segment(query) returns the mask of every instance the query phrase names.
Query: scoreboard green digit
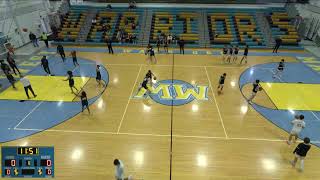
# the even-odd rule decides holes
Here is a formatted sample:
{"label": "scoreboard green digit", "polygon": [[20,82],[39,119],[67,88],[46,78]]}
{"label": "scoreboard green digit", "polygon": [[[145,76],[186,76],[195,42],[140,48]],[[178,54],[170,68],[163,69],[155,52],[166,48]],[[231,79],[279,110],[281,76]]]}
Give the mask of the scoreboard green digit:
{"label": "scoreboard green digit", "polygon": [[27,177],[30,178],[50,178],[54,177],[54,147],[8,147],[4,146],[2,149],[2,177],[19,178]]}

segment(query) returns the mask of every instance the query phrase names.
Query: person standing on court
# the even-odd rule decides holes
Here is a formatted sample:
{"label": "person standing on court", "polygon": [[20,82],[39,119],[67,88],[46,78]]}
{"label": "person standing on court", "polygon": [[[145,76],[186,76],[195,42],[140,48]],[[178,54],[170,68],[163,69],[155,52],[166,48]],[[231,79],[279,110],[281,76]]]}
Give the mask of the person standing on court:
{"label": "person standing on court", "polygon": [[48,36],[47,35],[44,31],[41,36],[41,38],[45,43],[46,47],[49,48]]}
{"label": "person standing on court", "polygon": [[247,44],[244,50],[243,56],[240,62],[241,65],[242,63],[242,62],[245,58],[245,63],[247,63],[247,59],[249,46]]}
{"label": "person standing on court", "polygon": [[115,167],[115,180],[132,180],[132,176],[131,175],[127,178],[125,178],[124,171],[124,165],[122,161],[118,159],[115,159],[113,163]]}
{"label": "person standing on court", "polygon": [[261,87],[259,83],[260,83],[260,80],[256,80],[253,84],[252,94],[251,95],[248,100],[248,103],[251,104],[252,104],[252,100],[253,100],[257,93],[257,92],[261,90]]}
{"label": "person standing on court", "polygon": [[48,74],[46,75],[51,75],[50,68],[49,67],[49,63],[46,57],[47,56],[43,56],[41,60],[41,65],[46,73]]}
{"label": "person standing on court", "polygon": [[295,144],[295,142],[298,138],[298,136],[302,130],[306,125],[304,121],[304,115],[297,115],[293,121],[291,121],[291,123],[293,126],[288,139],[287,143],[289,146],[292,142],[292,138],[294,137],[293,141]]}
{"label": "person standing on court", "polygon": [[74,93],[73,89],[75,89],[78,93],[78,90],[75,86],[75,81],[74,83],[73,75],[72,71],[68,71],[67,73],[68,75],[67,79],[63,81],[69,81],[69,86],[71,90],[71,93],[75,94]]}
{"label": "person standing on court", "polygon": [[96,80],[99,86],[101,83],[101,78],[100,65],[97,65],[96,68]]}
{"label": "person standing on court", "polygon": [[297,146],[293,152],[295,155],[294,159],[291,163],[293,168],[296,164],[299,158],[300,161],[300,171],[303,171],[304,169],[304,160],[307,154],[311,147],[310,142],[310,138],[306,137],[305,137],[302,143],[301,143]]}
{"label": "person standing on court", "polygon": [[278,53],[278,50],[281,45],[282,41],[283,40],[279,37],[278,36],[275,40],[276,43],[273,50],[273,53]]}
{"label": "person standing on court", "polygon": [[183,39],[181,37],[178,42],[180,49],[180,55],[181,53],[184,54],[184,47],[185,43]]}
{"label": "person standing on court", "polygon": [[15,75],[17,75],[16,71],[16,69],[18,73],[21,74],[19,70],[16,65],[16,63],[11,54],[8,52],[7,55],[7,61],[9,65],[13,71]]}
{"label": "person standing on court", "polygon": [[80,96],[82,107],[82,113],[86,107],[87,111],[88,109],[88,111],[90,115],[90,111],[88,103],[87,95],[85,91],[82,91],[81,95]]}
{"label": "person standing on court", "polygon": [[34,97],[34,98],[38,96],[34,93],[34,92],[31,85],[30,81],[26,76],[25,78],[22,74],[20,77],[21,78],[20,81],[23,85],[24,87],[25,92],[28,99],[30,99],[28,91],[30,90]]}
{"label": "person standing on court", "polygon": [[73,60],[73,61],[74,66],[78,66],[77,65],[79,66],[79,62],[78,64],[76,52],[74,49],[73,51],[71,51],[70,55],[72,56]]}
{"label": "person standing on court", "polygon": [[107,43],[109,54],[114,54],[114,52],[112,46],[112,39],[111,38],[107,38]]}
{"label": "person standing on court", "polygon": [[29,38],[31,42],[32,42],[34,47],[39,47],[38,41],[36,35],[31,32],[30,31]]}
{"label": "person standing on court", "polygon": [[65,59],[65,55],[64,48],[61,44],[58,44],[57,49],[57,53],[59,53],[64,63]]}

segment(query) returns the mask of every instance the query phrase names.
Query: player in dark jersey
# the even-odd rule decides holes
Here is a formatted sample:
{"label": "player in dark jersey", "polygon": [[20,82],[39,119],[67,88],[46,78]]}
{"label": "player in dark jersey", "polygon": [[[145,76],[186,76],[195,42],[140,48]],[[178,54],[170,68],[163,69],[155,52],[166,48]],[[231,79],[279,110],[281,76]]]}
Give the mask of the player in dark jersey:
{"label": "player in dark jersey", "polygon": [[230,63],[231,61],[231,59],[233,55],[233,48],[234,47],[230,46],[228,51],[228,55],[227,62]]}
{"label": "player in dark jersey", "polygon": [[294,159],[291,163],[294,168],[296,164],[298,160],[299,158],[300,160],[300,171],[303,171],[304,169],[304,159],[306,156],[311,147],[310,143],[310,139],[307,137],[305,137],[304,140],[304,142],[299,144],[295,149],[293,153],[295,154],[295,158]]}
{"label": "player in dark jersey", "polygon": [[140,87],[139,87],[138,92],[138,94],[143,87],[146,91],[144,95],[145,96],[151,92],[149,88],[148,89],[148,84],[149,78],[145,77],[143,80],[143,82],[142,82]]}
{"label": "player in dark jersey", "polygon": [[228,50],[226,45],[225,45],[222,51],[222,58],[223,62],[224,62],[227,56],[227,54]]}
{"label": "player in dark jersey", "polygon": [[242,62],[245,58],[245,63],[247,63],[247,59],[249,47],[247,44],[244,50],[243,56],[240,62],[241,65],[242,63]]}
{"label": "player in dark jersey", "polygon": [[101,83],[101,78],[100,65],[97,65],[96,68],[96,80],[99,86]]}
{"label": "player in dark jersey", "polygon": [[71,90],[72,93],[74,93],[73,89],[75,89],[78,93],[78,89],[74,86],[75,82],[74,83],[73,75],[72,71],[68,71],[67,73],[68,75],[67,79],[63,80],[65,81],[69,81],[69,86]]}
{"label": "player in dark jersey", "polygon": [[238,46],[235,46],[234,48],[233,61],[234,62],[236,62],[238,58],[238,54],[239,50]]}
{"label": "player in dark jersey", "polygon": [[218,92],[222,92],[224,85],[226,77],[226,73],[222,73],[224,74],[220,76],[218,88]]}
{"label": "player in dark jersey", "polygon": [[87,111],[88,109],[89,115],[90,113],[90,109],[89,108],[87,96],[85,91],[82,91],[81,95],[80,96],[82,107],[82,113],[86,107]]}
{"label": "player in dark jersey", "polygon": [[147,74],[146,74],[145,78],[147,78],[150,83],[151,87],[152,85],[152,81],[153,79],[156,80],[156,76],[150,71],[152,70],[148,70]]}
{"label": "player in dark jersey", "polygon": [[280,77],[284,69],[285,64],[284,63],[284,59],[283,59],[279,62],[278,66],[273,75],[273,78],[277,78],[275,77],[278,76]]}
{"label": "player in dark jersey", "polygon": [[251,104],[252,104],[252,101],[256,95],[258,91],[262,90],[262,88],[259,83],[260,83],[260,80],[256,80],[253,84],[252,94],[251,95],[248,100],[248,103]]}

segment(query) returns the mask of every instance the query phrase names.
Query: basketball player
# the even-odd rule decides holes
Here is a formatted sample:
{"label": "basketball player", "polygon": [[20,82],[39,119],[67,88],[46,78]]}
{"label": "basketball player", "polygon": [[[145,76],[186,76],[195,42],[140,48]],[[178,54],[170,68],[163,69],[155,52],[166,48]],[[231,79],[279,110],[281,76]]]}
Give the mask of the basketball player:
{"label": "basketball player", "polygon": [[156,76],[150,71],[152,70],[148,70],[147,74],[146,74],[145,78],[147,78],[150,83],[151,87],[152,85],[152,79],[155,79],[156,81]]}
{"label": "basketball player", "polygon": [[242,63],[242,62],[245,58],[245,63],[247,63],[247,59],[249,46],[247,44],[244,50],[243,56],[240,62],[241,65]]}
{"label": "basketball player", "polygon": [[144,88],[146,91],[147,92],[143,95],[145,96],[150,93],[151,93],[151,92],[147,86],[149,80],[150,79],[146,77],[143,79],[143,83],[142,81],[141,85],[138,90],[138,94],[140,92],[141,88]]}
{"label": "basketball player", "polygon": [[80,96],[82,107],[82,113],[86,107],[87,111],[88,109],[89,115],[90,113],[90,109],[89,108],[87,96],[85,91],[82,91],[81,95]]}
{"label": "basketball player", "polygon": [[43,56],[41,60],[41,65],[46,73],[48,74],[46,75],[51,75],[50,68],[49,67],[49,63],[46,57],[47,56]]}
{"label": "basketball player", "polygon": [[34,93],[34,92],[31,85],[30,80],[22,75],[20,75],[20,82],[23,84],[26,95],[28,99],[30,99],[28,91],[30,90],[32,94],[34,97],[34,98],[38,96]]}
{"label": "basketball player", "polygon": [[73,90],[74,88],[78,93],[78,89],[74,86],[74,82],[73,75],[72,71],[68,71],[67,73],[68,75],[67,79],[63,80],[65,81],[69,81],[69,86],[71,90],[71,93],[75,94]]}
{"label": "basketball player", "polygon": [[7,55],[7,61],[9,65],[13,71],[15,75],[17,75],[16,71],[16,69],[18,73],[21,74],[18,68],[14,59],[12,55],[8,52]]}
{"label": "basketball player", "polygon": [[229,49],[228,53],[229,52],[227,60],[228,63],[232,62],[231,61],[231,59],[233,55],[233,47],[231,46],[230,45]]}
{"label": "basketball player", "polygon": [[292,137],[294,137],[293,143],[295,143],[296,139],[298,139],[298,136],[302,129],[305,128],[304,115],[299,115],[301,116],[297,116],[291,123],[293,126],[291,131],[287,142],[289,146],[292,142]]}
{"label": "basketball player", "polygon": [[236,62],[238,58],[238,55],[239,49],[237,45],[236,47],[234,47],[233,61],[234,62]]}
{"label": "basketball player", "polygon": [[99,86],[101,83],[101,78],[100,65],[97,65],[96,68],[96,80]]}
{"label": "basketball player", "polygon": [[57,49],[57,53],[59,53],[64,63],[65,59],[65,55],[64,48],[61,44],[58,44]]}
{"label": "basketball player", "polygon": [[151,62],[152,62],[154,58],[154,63],[158,62],[157,61],[155,56],[155,52],[152,46],[149,44],[146,51],[147,51],[146,54],[148,54],[148,58],[150,61]]}
{"label": "basketball player", "polygon": [[304,169],[304,159],[306,156],[311,147],[310,143],[310,139],[307,137],[305,137],[304,140],[304,142],[299,144],[295,149],[293,153],[295,154],[294,160],[291,163],[293,168],[294,166],[295,168],[295,166],[297,162],[299,158],[300,160],[300,171],[303,171]]}
{"label": "basketball player", "polygon": [[225,62],[225,58],[226,60],[228,50],[226,45],[225,45],[222,51],[222,58],[223,62]]}
{"label": "basketball player", "polygon": [[222,92],[224,86],[226,75],[226,73],[222,73],[224,74],[220,76],[218,88],[218,92]]}
{"label": "basketball player", "polygon": [[260,88],[262,88],[259,83],[260,81],[261,80],[256,80],[253,84],[252,94],[251,95],[248,100],[248,103],[251,104],[252,104],[252,101],[256,95],[258,91],[263,90]]}
{"label": "basketball player", "polygon": [[164,40],[164,47],[165,53],[169,54],[168,53],[168,40]]}
{"label": "basketball player", "polygon": [[279,76],[280,79],[282,73],[284,69],[284,65],[285,67],[284,63],[284,59],[282,59],[281,62],[279,62],[277,70],[274,72],[273,77],[274,78],[276,78],[276,76]]}
{"label": "basketball player", "polygon": [[131,175],[127,178],[124,177],[124,165],[122,161],[118,159],[115,159],[113,163],[115,167],[115,180],[132,180],[132,176]]}
{"label": "basketball player", "polygon": [[71,51],[70,55],[72,56],[73,60],[74,67],[75,66],[79,66],[79,64],[77,60],[77,58],[76,51],[74,50],[72,51]]}

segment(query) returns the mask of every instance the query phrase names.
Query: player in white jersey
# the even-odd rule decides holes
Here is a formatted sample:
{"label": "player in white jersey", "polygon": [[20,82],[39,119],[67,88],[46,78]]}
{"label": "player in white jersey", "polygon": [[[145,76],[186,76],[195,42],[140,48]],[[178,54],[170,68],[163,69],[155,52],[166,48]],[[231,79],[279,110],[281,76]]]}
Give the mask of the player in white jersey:
{"label": "player in white jersey", "polygon": [[114,160],[115,172],[115,180],[133,180],[132,176],[130,176],[126,178],[125,179],[124,172],[124,165],[121,160],[117,159]]}
{"label": "player in white jersey", "polygon": [[287,142],[290,145],[292,142],[292,137],[295,137],[293,142],[295,142],[298,137],[299,134],[304,127],[305,129],[304,115],[298,115],[294,117],[296,118],[290,123],[293,124],[292,131],[291,129],[290,135]]}

